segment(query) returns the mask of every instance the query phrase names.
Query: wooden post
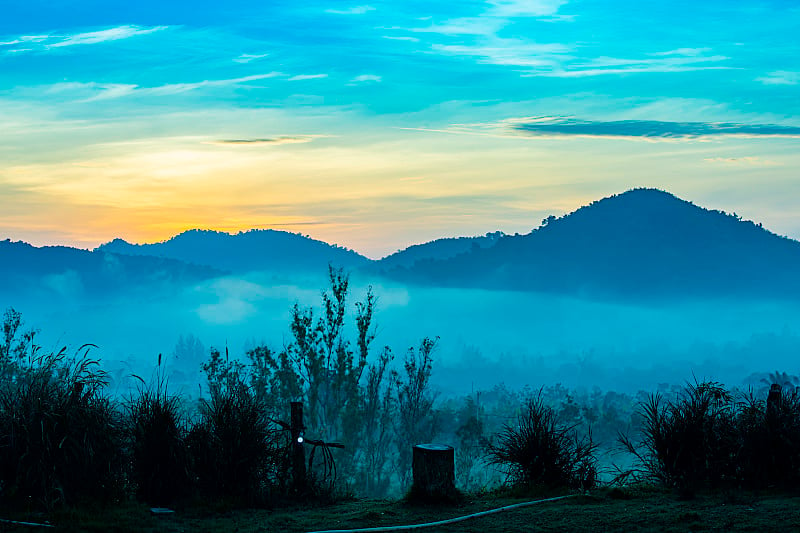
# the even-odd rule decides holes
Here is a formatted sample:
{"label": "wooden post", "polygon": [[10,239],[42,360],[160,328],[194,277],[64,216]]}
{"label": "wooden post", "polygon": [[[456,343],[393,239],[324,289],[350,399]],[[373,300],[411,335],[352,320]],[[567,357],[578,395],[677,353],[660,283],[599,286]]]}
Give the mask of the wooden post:
{"label": "wooden post", "polygon": [[290,427],[292,442],[292,475],[293,487],[296,492],[305,492],[307,479],[304,444],[303,406],[302,402],[291,402],[291,422]]}
{"label": "wooden post", "polygon": [[767,412],[777,412],[781,401],[782,393],[782,388],[780,384],[775,383],[772,384],[769,392],[766,404]]}
{"label": "wooden post", "polygon": [[455,487],[455,468],[454,447],[438,444],[418,444],[413,447],[412,465],[413,481],[410,496],[426,501],[433,501],[452,500],[457,494]]}

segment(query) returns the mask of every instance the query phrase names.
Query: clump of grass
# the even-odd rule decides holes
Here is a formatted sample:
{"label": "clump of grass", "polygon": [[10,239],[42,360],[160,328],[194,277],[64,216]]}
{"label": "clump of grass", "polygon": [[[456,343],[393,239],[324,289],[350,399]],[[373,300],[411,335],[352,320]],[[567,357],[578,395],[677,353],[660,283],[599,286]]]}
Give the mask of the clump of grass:
{"label": "clump of grass", "polygon": [[679,490],[689,496],[698,488],[705,485],[717,486],[733,477],[731,458],[736,446],[735,423],[735,405],[731,394],[715,381],[687,385],[681,395],[674,401],[665,402],[660,394],[651,395],[641,407],[642,421],[641,443],[636,444],[627,436],[619,437],[623,446],[638,459],[640,466],[623,474],[620,478],[648,479]]}
{"label": "clump of grass", "polygon": [[740,405],[740,411],[737,421],[737,429],[739,444],[735,458],[737,473],[743,484],[752,488],[759,488],[767,486],[777,486],[785,488],[795,488],[800,482],[800,395],[796,389],[783,393],[780,385],[774,384],[771,394],[776,394],[771,401],[765,401],[755,398],[751,392]]}
{"label": "clump of grass", "polygon": [[489,446],[489,462],[504,467],[512,486],[523,487],[535,487],[540,486],[553,487],[592,488],[597,482],[597,460],[595,456],[597,445],[592,442],[591,437],[579,438],[573,426],[567,426],[558,423],[553,409],[545,404],[540,394],[529,399],[515,426],[506,425],[494,444]]}
{"label": "clump of grass", "polygon": [[59,504],[70,504],[85,500],[105,501],[121,494],[124,484],[122,448],[123,434],[119,413],[103,393],[107,378],[95,360],[88,359],[88,345],[81,348],[82,356],[68,359],[65,348],[58,352],[39,355],[34,351],[11,373],[4,376],[4,381],[0,386],[0,476],[3,499],[52,508]]}
{"label": "clump of grass", "polygon": [[643,422],[641,441],[636,443],[626,436],[619,437],[623,446],[638,458],[639,466],[618,476],[619,481],[634,479],[655,481],[690,496],[699,488],[740,487],[759,488],[769,486],[795,487],[800,480],[800,397],[796,390],[782,395],[779,386],[773,386],[774,399],[766,402],[750,394],[738,402],[720,383],[704,382],[685,387],[681,395],[673,401],[664,401],[660,395],[652,395],[641,407]]}
{"label": "clump of grass", "polygon": [[212,352],[211,362],[205,367],[209,379],[210,399],[202,399],[199,419],[192,428],[187,437],[198,487],[203,498],[228,501],[233,504],[264,504],[268,498],[277,478],[275,468],[283,463],[284,448],[278,445],[278,433],[269,419],[264,401],[254,390],[243,381],[235,364],[222,361],[219,353]]}
{"label": "clump of grass", "polygon": [[132,465],[131,476],[134,483],[137,497],[146,502],[158,505],[169,505],[189,495],[191,484],[191,478],[189,470],[189,458],[186,440],[188,429],[184,419],[180,396],[168,393],[167,382],[157,369],[153,380],[148,385],[140,376],[135,376],[141,383],[136,395],[131,398],[126,406],[130,440]]}

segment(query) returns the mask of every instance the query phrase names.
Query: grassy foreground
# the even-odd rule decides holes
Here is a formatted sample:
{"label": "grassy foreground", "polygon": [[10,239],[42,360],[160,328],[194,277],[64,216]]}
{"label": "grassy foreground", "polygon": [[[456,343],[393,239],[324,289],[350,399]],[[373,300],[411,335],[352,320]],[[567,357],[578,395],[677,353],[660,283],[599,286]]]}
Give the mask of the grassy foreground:
{"label": "grassy foreground", "polygon": [[[689,501],[678,500],[673,493],[654,489],[600,489],[588,495],[516,509],[440,527],[421,530],[451,532],[583,531],[800,531],[800,496],[774,493],[701,494]],[[497,494],[468,496],[461,504],[445,506],[428,506],[412,505],[402,501],[354,500],[323,506],[301,506],[268,510],[212,510],[197,508],[182,509],[171,515],[153,515],[146,506],[139,504],[56,513],[48,516],[6,510],[1,517],[36,522],[50,521],[60,531],[154,531],[178,532],[185,531],[231,532],[269,531],[298,532],[412,524],[442,520],[540,498],[534,497],[521,498]],[[0,523],[1,531],[48,531],[41,529]]]}

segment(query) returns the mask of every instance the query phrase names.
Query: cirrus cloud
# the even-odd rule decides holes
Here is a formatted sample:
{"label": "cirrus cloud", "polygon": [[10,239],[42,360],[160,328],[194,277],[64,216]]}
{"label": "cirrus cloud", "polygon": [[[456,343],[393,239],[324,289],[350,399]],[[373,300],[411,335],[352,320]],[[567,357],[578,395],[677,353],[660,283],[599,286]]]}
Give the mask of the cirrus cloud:
{"label": "cirrus cloud", "polygon": [[378,83],[382,81],[382,77],[377,75],[369,74],[363,74],[355,77],[350,80],[349,85],[361,84],[366,83]]}
{"label": "cirrus cloud", "polygon": [[18,52],[45,52],[49,50],[80,45],[90,45],[116,41],[163,31],[172,27],[166,25],[149,27],[134,25],[123,25],[96,31],[65,34],[28,35],[16,37],[9,41],[0,41],[0,51],[7,46],[25,45],[25,48],[18,48],[4,51],[7,53]]}
{"label": "cirrus cloud", "polygon": [[575,137],[620,138],[650,140],[692,140],[716,137],[741,137],[756,138],[775,137],[800,139],[800,127],[788,125],[766,124],[750,124],[719,122],[679,122],[648,120],[630,120],[602,121],[584,120],[568,117],[533,117],[510,123],[510,130],[514,133],[526,136],[541,137]]}
{"label": "cirrus cloud", "polygon": [[800,84],[800,72],[796,71],[788,71],[780,70],[771,72],[764,76],[756,78],[756,80],[766,85],[795,85]]}
{"label": "cirrus cloud", "polygon": [[376,9],[374,7],[367,5],[361,5],[349,8],[343,9],[328,9],[324,11],[329,14],[350,15],[361,15]]}
{"label": "cirrus cloud", "polygon": [[290,136],[286,135],[269,138],[253,138],[231,139],[224,139],[209,142],[205,144],[224,145],[240,145],[247,146],[270,145],[295,144],[302,143],[307,143],[323,136],[317,135],[312,135]]}
{"label": "cirrus cloud", "polygon": [[708,163],[741,166],[763,166],[767,167],[772,166],[777,166],[779,163],[753,156],[746,156],[742,157],[721,157],[705,158],[704,161]]}
{"label": "cirrus cloud", "polygon": [[[455,134],[507,138],[537,138],[546,139],[569,138],[586,138],[640,140],[653,142],[662,141],[701,141],[713,138],[735,137],[742,138],[771,138],[800,139],[800,126],[771,124],[750,124],[727,122],[688,122],[649,120],[584,120],[573,117],[553,116],[535,116],[531,117],[509,118],[494,122],[465,124],[456,124],[443,128],[399,128],[401,129]],[[763,164],[763,160],[752,158],[713,158],[706,161],[716,163]]]}

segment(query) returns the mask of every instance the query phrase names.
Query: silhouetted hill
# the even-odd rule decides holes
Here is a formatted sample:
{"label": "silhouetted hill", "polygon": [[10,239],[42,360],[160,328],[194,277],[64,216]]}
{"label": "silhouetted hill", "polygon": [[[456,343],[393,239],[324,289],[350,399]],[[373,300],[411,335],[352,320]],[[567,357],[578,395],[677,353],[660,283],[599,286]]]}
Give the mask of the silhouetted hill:
{"label": "silhouetted hill", "polygon": [[55,294],[66,296],[97,296],[136,290],[168,290],[222,275],[220,271],[209,267],[190,265],[169,259],[149,257],[135,257],[99,251],[92,251],[60,246],[34,247],[26,242],[0,241],[0,294],[7,295],[23,294],[30,296],[33,292],[40,295]]}
{"label": "silhouetted hill", "polygon": [[593,203],[561,218],[550,217],[544,225],[526,235],[501,237],[493,247],[479,249],[445,260],[422,260],[407,268],[399,267],[389,270],[388,275],[400,280],[443,286],[479,287],[494,289],[546,291],[591,296],[635,297],[666,296],[686,297],[714,295],[800,297],[800,242],[778,236],[753,223],[723,212],[707,210],[662,191],[653,189],[635,189]]}
{"label": "silhouetted hill", "polygon": [[505,233],[498,231],[493,233],[488,233],[484,236],[449,238],[444,238],[417,245],[413,245],[383,258],[375,262],[375,266],[382,271],[390,270],[397,267],[411,267],[419,260],[439,260],[448,259],[475,249],[487,248],[493,246]]}
{"label": "silhouetted hill", "polygon": [[292,273],[301,272],[324,272],[329,263],[347,269],[353,269],[365,265],[370,260],[353,251],[300,235],[276,230],[252,230],[235,234],[204,230],[189,230],[163,242],[139,245],[117,239],[100,246],[98,250],[136,256],[144,255],[174,259],[189,263],[208,266],[229,272],[242,273],[254,271],[266,271]]}
{"label": "silhouetted hill", "polygon": [[705,209],[656,189],[636,189],[594,202],[560,218],[548,217],[541,227],[525,235],[505,235],[499,232],[480,237],[441,239],[407,248],[376,262],[349,250],[299,235],[275,230],[253,230],[232,235],[222,232],[191,230],[158,244],[136,245],[117,239],[92,252],[64,247],[36,247],[20,242],[0,241],[0,289],[3,295],[32,289],[63,293],[78,291],[98,294],[140,287],[175,287],[229,273],[268,271],[287,275],[324,272],[330,262],[351,271],[377,272],[400,281],[437,286],[553,292],[583,296],[621,298],[729,296],[800,297],[800,242],[778,236],[735,215]]}

